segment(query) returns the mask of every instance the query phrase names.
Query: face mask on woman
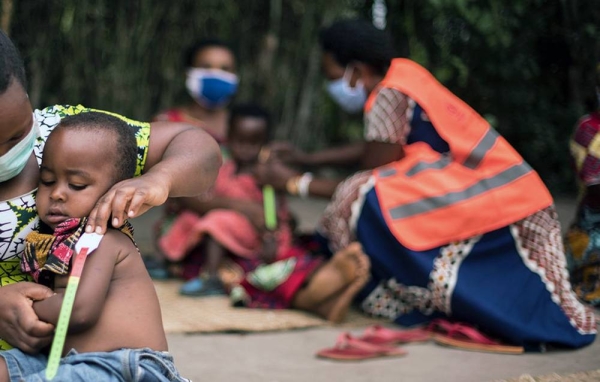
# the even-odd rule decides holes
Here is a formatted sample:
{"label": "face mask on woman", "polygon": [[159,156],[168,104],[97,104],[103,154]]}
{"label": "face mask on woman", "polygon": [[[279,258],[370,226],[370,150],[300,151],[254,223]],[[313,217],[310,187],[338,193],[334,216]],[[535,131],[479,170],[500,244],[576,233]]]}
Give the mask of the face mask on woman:
{"label": "face mask on woman", "polygon": [[358,113],[363,109],[367,99],[367,93],[361,80],[357,80],[355,87],[350,87],[351,68],[347,67],[343,77],[329,82],[327,86],[327,91],[335,102],[345,111],[352,114]]}
{"label": "face mask on woman", "polygon": [[4,182],[13,178],[20,174],[24,169],[33,150],[38,135],[38,127],[37,122],[34,117],[33,125],[28,134],[7,152],[4,155],[0,156],[0,182]]}
{"label": "face mask on woman", "polygon": [[202,106],[212,109],[224,106],[229,102],[237,90],[238,82],[238,77],[234,74],[218,69],[190,68],[187,72],[186,88],[191,97]]}

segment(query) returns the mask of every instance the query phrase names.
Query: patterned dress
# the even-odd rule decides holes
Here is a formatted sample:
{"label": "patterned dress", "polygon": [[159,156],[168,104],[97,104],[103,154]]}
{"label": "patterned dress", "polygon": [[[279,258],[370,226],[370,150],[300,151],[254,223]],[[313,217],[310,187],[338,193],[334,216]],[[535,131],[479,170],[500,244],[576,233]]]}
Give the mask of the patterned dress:
{"label": "patterned dress", "polygon": [[[35,198],[37,189],[9,200],[0,201],[0,286],[23,281],[31,281],[30,277],[21,271],[20,263],[25,247],[25,237],[39,226],[39,218],[37,214]],[[45,143],[50,133],[59,123],[62,118],[68,116],[90,111],[100,111],[80,106],[66,106],[57,105],[34,111],[34,123],[39,127],[39,135],[33,150],[37,160],[40,166]],[[150,132],[150,124],[134,121],[112,113],[108,113],[122,119],[130,125],[138,143],[138,152],[136,176],[140,175],[146,161]],[[0,339],[0,350],[11,349],[10,345],[4,341]]]}
{"label": "patterned dress", "polygon": [[[542,350],[549,344],[571,347],[582,347],[594,341],[596,332],[595,314],[578,301],[572,290],[568,275],[560,227],[554,207],[548,207],[522,220],[498,230],[426,251],[410,250],[396,239],[385,222],[374,186],[376,179],[369,170],[355,174],[339,185],[324,215],[318,231],[327,238],[330,250],[335,251],[358,239],[371,261],[371,279],[358,296],[362,309],[372,315],[385,318],[402,325],[422,324],[436,317],[448,317],[470,323],[497,338],[524,347],[528,350]],[[436,151],[452,156],[449,146],[440,136],[421,107],[413,100],[397,90],[385,88],[379,90],[371,111],[365,114],[365,140],[392,143],[402,146],[416,142],[426,142]]]}

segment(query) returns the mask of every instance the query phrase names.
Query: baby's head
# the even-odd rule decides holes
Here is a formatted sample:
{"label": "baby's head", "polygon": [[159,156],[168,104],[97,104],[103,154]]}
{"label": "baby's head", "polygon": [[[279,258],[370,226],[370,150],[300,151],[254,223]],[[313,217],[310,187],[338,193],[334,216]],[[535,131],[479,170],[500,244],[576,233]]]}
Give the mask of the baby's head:
{"label": "baby's head", "polygon": [[228,142],[232,158],[237,164],[252,164],[257,162],[261,148],[269,141],[270,119],[268,112],[260,106],[253,104],[240,104],[231,108],[228,136]]}
{"label": "baby's head", "polygon": [[40,170],[40,179],[36,199],[37,209],[41,220],[52,228],[69,218],[80,218],[88,215],[100,197],[117,182],[132,177],[136,170],[137,144],[133,133],[126,123],[119,118],[100,112],[89,112],[63,118],[47,140]]}

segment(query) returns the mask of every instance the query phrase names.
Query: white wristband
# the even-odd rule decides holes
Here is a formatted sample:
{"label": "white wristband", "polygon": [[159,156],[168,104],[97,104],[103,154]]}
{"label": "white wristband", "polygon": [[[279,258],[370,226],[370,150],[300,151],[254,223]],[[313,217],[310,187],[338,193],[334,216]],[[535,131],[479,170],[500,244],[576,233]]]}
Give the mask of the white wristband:
{"label": "white wristband", "polygon": [[313,179],[313,177],[312,173],[308,172],[307,172],[302,175],[298,181],[298,194],[302,199],[306,199],[309,195],[309,186]]}

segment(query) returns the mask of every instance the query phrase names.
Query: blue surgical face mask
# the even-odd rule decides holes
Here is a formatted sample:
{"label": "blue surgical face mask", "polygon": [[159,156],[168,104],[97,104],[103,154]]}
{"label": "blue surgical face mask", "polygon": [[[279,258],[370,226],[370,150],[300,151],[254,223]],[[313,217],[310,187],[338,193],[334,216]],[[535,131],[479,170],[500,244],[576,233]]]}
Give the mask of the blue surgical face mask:
{"label": "blue surgical face mask", "polygon": [[186,88],[191,97],[202,106],[211,109],[218,108],[226,105],[236,93],[238,84],[238,77],[234,74],[218,69],[190,68],[187,72]]}
{"label": "blue surgical face mask", "polygon": [[37,122],[34,117],[33,125],[28,134],[7,152],[4,155],[0,156],[0,182],[5,182],[15,177],[21,173],[25,167],[32,153],[38,134],[39,129],[38,128]]}
{"label": "blue surgical face mask", "polygon": [[342,109],[348,113],[355,114],[363,110],[365,104],[367,99],[367,93],[361,80],[358,80],[354,88],[350,86],[351,68],[348,66],[343,77],[329,82],[326,89],[332,98]]}

